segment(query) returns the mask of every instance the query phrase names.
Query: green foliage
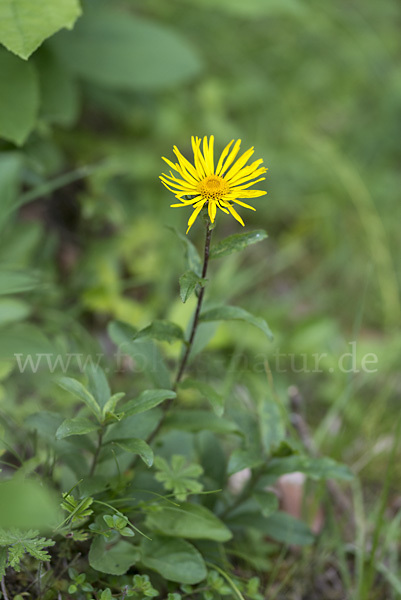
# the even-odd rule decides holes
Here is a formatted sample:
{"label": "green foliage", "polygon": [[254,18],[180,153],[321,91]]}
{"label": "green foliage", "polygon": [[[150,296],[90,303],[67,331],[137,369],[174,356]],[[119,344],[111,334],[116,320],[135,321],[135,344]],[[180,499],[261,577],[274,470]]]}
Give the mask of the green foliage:
{"label": "green foliage", "polygon": [[202,491],[203,485],[197,479],[202,475],[203,471],[201,465],[192,464],[188,465],[185,456],[179,455],[173,455],[170,465],[165,459],[160,456],[156,457],[155,464],[157,471],[155,479],[163,483],[165,489],[173,492],[178,501],[186,501],[189,494],[195,494]]}
{"label": "green foliage", "polygon": [[53,48],[61,60],[69,70],[90,82],[113,88],[141,90],[158,90],[178,84],[197,74],[201,66],[199,58],[189,43],[165,27],[158,25],[138,16],[133,17],[127,12],[88,2],[84,14],[71,33],[62,33],[53,40]]}
{"label": "green foliage", "polygon": [[263,230],[255,230],[257,231],[248,232],[241,234],[236,234],[229,236],[211,248],[210,257],[211,259],[220,258],[230,255],[234,252],[238,252],[255,243],[262,241],[268,237],[266,232]]}
{"label": "green foliage", "polygon": [[203,286],[205,285],[205,280],[200,277],[190,270],[188,270],[179,278],[180,288],[180,296],[183,303],[184,303],[191,297],[195,290],[198,285]]}
{"label": "green foliage", "polygon": [[184,584],[195,584],[204,580],[206,576],[207,572],[205,564],[201,554],[193,545],[182,539],[175,539],[153,536],[151,541],[146,539],[142,544],[142,552],[141,561],[146,567],[156,571],[167,580]]}
{"label": "green foliage", "polygon": [[204,322],[213,321],[240,320],[252,324],[261,330],[267,337],[270,341],[273,339],[273,335],[264,319],[255,317],[247,311],[239,307],[231,306],[222,306],[207,310],[201,314],[200,320]]}
{"label": "green foliage", "polygon": [[81,13],[80,5],[78,0],[58,0],[56,8],[50,0],[38,0],[35,5],[35,11],[33,11],[29,0],[5,0],[2,4],[0,10],[0,42],[17,55],[26,59],[36,50],[45,39],[64,27],[71,28]]}
{"label": "green foliage", "polygon": [[147,337],[161,341],[166,341],[170,343],[177,341],[183,340],[183,332],[181,328],[174,323],[167,321],[163,321],[159,320],[152,323],[152,324],[140,331],[134,336],[134,339],[146,338]]}
{"label": "green foliage", "polygon": [[0,529],[0,547],[2,548],[0,561],[0,578],[4,576],[7,567],[11,567],[17,572],[21,570],[21,561],[26,553],[38,561],[50,561],[50,554],[44,549],[54,545],[54,541],[39,537],[39,531],[35,530],[31,530],[24,532],[15,528],[7,530]]}
{"label": "green foliage", "polygon": [[7,83],[3,90],[0,103],[0,136],[18,145],[23,144],[34,127],[38,113],[39,107],[39,85],[36,72],[31,64],[25,62],[0,48],[0,70],[4,79]]}

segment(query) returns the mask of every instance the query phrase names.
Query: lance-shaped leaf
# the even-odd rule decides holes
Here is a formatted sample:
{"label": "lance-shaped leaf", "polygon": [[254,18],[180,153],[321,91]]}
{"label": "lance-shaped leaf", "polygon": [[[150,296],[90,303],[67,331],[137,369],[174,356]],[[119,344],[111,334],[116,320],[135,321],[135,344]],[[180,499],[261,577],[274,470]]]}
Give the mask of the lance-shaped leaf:
{"label": "lance-shaped leaf", "polygon": [[253,325],[260,329],[268,338],[271,342],[273,335],[265,320],[260,317],[256,317],[244,309],[233,306],[222,306],[207,310],[201,314],[200,321],[204,322],[209,321],[214,321],[239,320],[244,321]]}
{"label": "lance-shaped leaf", "polygon": [[121,399],[125,396],[125,393],[117,393],[110,397],[107,401],[103,407],[102,412],[103,419],[104,419],[109,415],[113,415],[118,402]]}
{"label": "lance-shaped leaf", "polygon": [[162,402],[168,399],[172,399],[176,397],[176,393],[171,390],[159,389],[157,390],[147,390],[141,393],[137,398],[130,401],[123,407],[124,415],[126,417],[144,412],[150,410],[158,405]]}
{"label": "lance-shaped leaf", "polygon": [[197,276],[201,277],[202,271],[202,262],[196,248],[188,238],[187,236],[182,234],[176,229],[172,227],[167,228],[173,231],[178,238],[182,243],[184,247],[186,261],[188,269],[194,272]]}
{"label": "lance-shaped leaf", "polygon": [[82,383],[72,378],[66,377],[61,377],[57,379],[57,384],[64,389],[86,404],[86,405],[97,418],[100,422],[102,417],[101,410],[95,399],[91,393],[84,387]]}
{"label": "lance-shaped leaf", "polygon": [[112,445],[117,446],[127,452],[139,455],[146,465],[150,467],[153,463],[154,456],[153,452],[151,448],[144,440],[134,438],[130,439],[115,440],[109,443]]}
{"label": "lance-shaped leaf", "polygon": [[179,278],[180,288],[180,296],[183,303],[185,303],[191,296],[195,290],[196,286],[199,285],[204,286],[207,280],[202,278],[192,271],[188,270]]}
{"label": "lance-shaped leaf", "polygon": [[100,427],[95,423],[88,419],[79,417],[74,417],[76,418],[67,419],[60,425],[56,432],[56,439],[62,439],[70,436],[79,435],[84,435],[95,431]]}
{"label": "lance-shaped leaf", "polygon": [[257,230],[250,232],[231,235],[212,247],[210,253],[210,258],[212,259],[224,257],[234,252],[238,252],[244,249],[250,245],[262,241],[268,237],[267,233],[263,230]]}
{"label": "lance-shaped leaf", "polygon": [[176,324],[167,320],[155,320],[148,326],[135,334],[134,339],[149,338],[155,339],[161,341],[165,341],[172,343],[178,340],[182,341],[184,337],[182,329]]}

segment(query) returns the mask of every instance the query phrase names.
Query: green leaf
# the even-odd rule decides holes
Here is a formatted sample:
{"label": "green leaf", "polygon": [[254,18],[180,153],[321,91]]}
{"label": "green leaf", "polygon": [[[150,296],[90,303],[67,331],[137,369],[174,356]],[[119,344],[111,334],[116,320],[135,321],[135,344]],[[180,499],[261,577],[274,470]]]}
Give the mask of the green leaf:
{"label": "green leaf", "polygon": [[128,417],[137,414],[150,410],[158,405],[167,399],[172,399],[176,397],[176,393],[171,390],[157,389],[159,390],[147,390],[141,393],[138,398],[130,401],[123,406],[124,415]]}
{"label": "green leaf", "polygon": [[156,320],[147,327],[141,330],[134,336],[134,340],[142,338],[151,338],[172,343],[178,340],[182,341],[184,337],[181,327],[172,322],[165,320]]}
{"label": "green leaf", "polygon": [[308,545],[314,543],[314,536],[306,524],[299,520],[284,512],[277,512],[268,517],[264,517],[259,513],[250,512],[237,514],[226,521],[231,527],[239,527],[252,528],[269,537],[279,542],[290,545]]}
{"label": "green leaf", "polygon": [[192,585],[199,583],[206,578],[207,572],[204,561],[200,553],[193,545],[186,541],[181,539],[170,539],[156,536],[152,536],[152,540],[144,540],[142,543],[142,554],[141,561],[144,566],[157,572],[164,578],[168,580],[183,584]]}
{"label": "green leaf", "polygon": [[319,458],[313,458],[306,456],[295,455],[281,458],[273,458],[269,463],[267,472],[269,476],[280,476],[284,474],[300,471],[304,473],[314,480],[337,479],[348,481],[352,480],[354,476],[350,469],[345,465],[339,463],[332,459],[327,457]]}
{"label": "green leaf", "polygon": [[[0,229],[2,228],[8,217],[14,209],[19,190],[21,173],[23,165],[22,157],[16,153],[9,153],[3,152],[0,158],[0,193],[2,200],[0,204]],[[0,101],[0,112],[1,110],[1,99]]]}
{"label": "green leaf", "polygon": [[182,243],[184,247],[185,256],[188,269],[193,272],[198,276],[201,277],[202,271],[202,262],[196,248],[188,238],[186,235],[184,235],[175,228],[173,227],[168,227],[178,238]]}
{"label": "green leaf", "polygon": [[[39,85],[34,65],[26,63],[4,50],[0,49],[0,71],[3,83],[7,81],[7,85],[3,85],[0,97],[0,137],[19,145],[23,144],[35,126],[39,107]],[[0,24],[1,22],[1,3],[0,5]]]}
{"label": "green leaf", "polygon": [[67,419],[63,422],[57,430],[56,435],[56,439],[62,439],[70,436],[79,435],[84,435],[92,432],[98,430],[99,426],[88,419],[79,417],[74,417],[76,418]]}
{"label": "green leaf", "polygon": [[131,544],[123,540],[119,540],[116,544],[110,546],[110,541],[105,539],[103,536],[99,535],[93,539],[89,552],[89,563],[92,568],[100,572],[115,575],[124,575],[132,565],[138,562],[140,555],[138,550]]}
{"label": "green leaf", "polygon": [[268,399],[266,398],[259,402],[257,407],[258,417],[258,423],[261,441],[265,453],[268,454],[284,440],[285,436],[285,428],[281,413],[278,404],[272,399]]}
{"label": "green leaf", "polygon": [[205,507],[200,505],[188,503],[184,503],[179,507],[169,506],[165,506],[156,512],[148,514],[146,521],[149,527],[164,535],[194,539],[204,539],[213,540],[219,542],[225,542],[232,538],[232,532],[214,514]]}
{"label": "green leaf", "polygon": [[254,316],[247,311],[239,307],[231,306],[222,306],[207,310],[201,314],[200,321],[206,322],[207,321],[236,320],[240,320],[245,321],[257,327],[267,336],[269,340],[273,340],[273,335],[264,319]]}
{"label": "green leaf", "polygon": [[90,82],[113,88],[132,90],[156,90],[172,87],[196,75],[200,70],[200,61],[189,43],[168,28],[126,11],[94,3],[88,4],[84,15],[71,33],[63,32],[52,40],[53,47],[60,58],[70,70]]}
{"label": "green leaf", "polygon": [[188,460],[184,455],[174,454],[171,459],[171,465],[163,458],[158,456],[155,461],[155,465],[158,470],[154,478],[163,483],[165,489],[173,492],[178,501],[186,501],[188,495],[198,493],[203,490],[203,484],[196,480],[203,474],[203,469],[200,465],[194,464],[188,464]]}
{"label": "green leaf", "polygon": [[211,386],[204,382],[200,381],[191,378],[187,378],[180,383],[180,388],[187,389],[194,389],[198,390],[203,397],[208,400],[217,416],[222,416],[224,409],[224,398]]}
{"label": "green leaf", "polygon": [[76,380],[68,377],[61,377],[57,379],[56,383],[61,387],[70,393],[75,397],[83,402],[100,421],[102,417],[100,408],[92,394],[83,386],[83,384]]}
{"label": "green leaf", "polygon": [[35,57],[38,68],[41,100],[40,114],[43,119],[50,123],[56,123],[65,126],[72,126],[78,117],[80,105],[79,100],[78,86],[76,81],[68,71],[55,58],[49,51],[40,51]]}
{"label": "green leaf", "polygon": [[185,303],[191,296],[195,290],[197,285],[205,286],[206,280],[201,278],[192,271],[188,270],[179,278],[180,288],[180,296],[183,303]]}
{"label": "green leaf", "polygon": [[136,372],[142,371],[146,373],[156,387],[167,389],[171,386],[170,373],[156,344],[151,340],[146,339],[132,340],[138,331],[129,325],[118,321],[109,324],[108,331],[111,339],[117,346],[116,358],[118,360],[126,355],[132,358],[135,364]]}
{"label": "green leaf", "polygon": [[0,42],[12,52],[24,59],[28,58],[41,44],[47,38],[63,27],[71,28],[81,12],[78,0],[57,0],[57,4],[52,0],[35,0],[34,11],[31,0],[2,0],[0,7]]}
{"label": "green leaf", "polygon": [[103,407],[102,412],[102,416],[103,420],[107,418],[108,415],[114,415],[115,410],[118,403],[125,395],[125,393],[117,393],[115,394],[109,398]]}
{"label": "green leaf", "polygon": [[234,252],[240,251],[252,244],[262,241],[268,237],[267,233],[263,229],[250,232],[231,235],[212,247],[210,253],[210,258],[212,259],[224,257]]}
{"label": "green leaf", "polygon": [[219,417],[215,414],[211,412],[199,410],[178,410],[166,418],[164,423],[166,427],[193,432],[193,433],[205,430],[212,431],[216,433],[226,434],[231,433],[240,433],[237,424],[223,417]]}
{"label": "green leaf", "polygon": [[26,303],[20,300],[14,299],[0,299],[0,326],[17,321],[24,319],[29,315],[31,311],[30,306]]}
{"label": "green leaf", "polygon": [[16,294],[30,290],[38,286],[39,281],[37,277],[30,273],[22,271],[16,271],[5,269],[0,270],[0,295]]}
{"label": "green leaf", "polygon": [[138,439],[131,439],[113,440],[111,444],[115,445],[127,452],[139,455],[146,465],[150,467],[153,463],[154,456],[153,452],[151,448],[144,440]]}
{"label": "green leaf", "polygon": [[103,408],[109,400],[111,396],[111,392],[107,378],[103,370],[100,366],[90,363],[85,370],[85,372],[88,377],[88,387],[89,391],[95,399],[98,405]]}
{"label": "green leaf", "polygon": [[258,452],[254,447],[249,449],[237,449],[231,454],[228,465],[227,469],[228,475],[232,475],[247,468],[251,469],[261,465],[265,462],[260,452]]}

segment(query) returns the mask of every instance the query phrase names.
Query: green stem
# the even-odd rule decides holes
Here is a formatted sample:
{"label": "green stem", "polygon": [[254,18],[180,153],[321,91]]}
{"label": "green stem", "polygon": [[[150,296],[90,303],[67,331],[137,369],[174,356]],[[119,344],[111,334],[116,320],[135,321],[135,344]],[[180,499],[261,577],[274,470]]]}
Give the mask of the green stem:
{"label": "green stem", "polygon": [[[173,387],[175,391],[185,371],[192,348],[199,322],[200,313],[205,291],[203,284],[199,292],[197,304],[188,341],[186,344],[186,349],[181,360]],[[212,231],[209,220],[206,225],[206,233],[203,264],[201,279],[206,277],[210,255],[210,246]],[[172,404],[173,399],[168,399],[163,406],[163,415],[158,425],[149,436],[146,441],[149,445],[159,432],[165,420],[167,414]]]}
{"label": "green stem", "polygon": [[[174,388],[175,389],[182,377],[184,373],[193,344],[199,321],[200,313],[205,291],[205,288],[202,284],[199,294],[189,339],[187,343],[186,350],[180,364],[175,381]],[[212,230],[209,221],[206,226],[206,234],[203,265],[201,278],[203,279],[206,277],[210,254],[210,245]]]}

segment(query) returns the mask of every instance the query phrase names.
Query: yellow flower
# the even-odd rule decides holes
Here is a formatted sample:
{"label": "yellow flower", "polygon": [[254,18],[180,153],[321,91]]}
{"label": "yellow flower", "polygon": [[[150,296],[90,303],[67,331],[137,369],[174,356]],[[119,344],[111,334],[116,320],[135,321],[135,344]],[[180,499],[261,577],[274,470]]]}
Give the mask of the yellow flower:
{"label": "yellow flower", "polygon": [[165,162],[179,174],[181,178],[176,178],[170,170],[170,175],[162,174],[160,178],[164,186],[175,194],[180,203],[170,205],[174,207],[183,207],[192,206],[194,210],[189,218],[187,234],[202,208],[207,205],[210,222],[214,223],[217,208],[226,213],[231,213],[234,218],[244,226],[243,220],[233,207],[233,203],[255,211],[254,208],[238,199],[254,198],[265,195],[265,191],[247,189],[252,185],[265,179],[265,177],[257,178],[268,170],[260,166],[264,159],[259,159],[249,165],[245,166],[254,151],[253,147],[248,150],[235,161],[240,148],[241,140],[237,140],[232,148],[233,139],[224,149],[219,159],[216,168],[214,162],[214,136],[210,136],[209,143],[206,135],[203,139],[203,149],[201,150],[201,138],[191,138],[194,157],[193,165],[181,154],[176,146],[172,147],[179,163],[174,163],[162,156]]}

